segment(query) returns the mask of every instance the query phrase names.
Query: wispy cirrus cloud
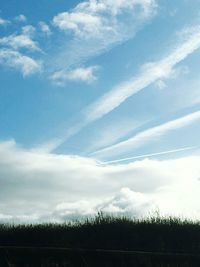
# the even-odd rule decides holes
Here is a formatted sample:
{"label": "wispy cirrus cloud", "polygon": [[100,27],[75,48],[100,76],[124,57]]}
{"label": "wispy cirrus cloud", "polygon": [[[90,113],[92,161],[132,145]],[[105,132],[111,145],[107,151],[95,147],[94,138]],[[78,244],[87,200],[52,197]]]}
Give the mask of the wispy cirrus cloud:
{"label": "wispy cirrus cloud", "polygon": [[95,152],[91,155],[101,157],[114,155],[118,155],[124,152],[124,151],[128,151],[141,146],[150,141],[154,140],[171,131],[176,130],[189,125],[200,119],[200,111],[197,111],[182,117],[162,124],[143,131],[124,141],[120,142],[116,144]]}

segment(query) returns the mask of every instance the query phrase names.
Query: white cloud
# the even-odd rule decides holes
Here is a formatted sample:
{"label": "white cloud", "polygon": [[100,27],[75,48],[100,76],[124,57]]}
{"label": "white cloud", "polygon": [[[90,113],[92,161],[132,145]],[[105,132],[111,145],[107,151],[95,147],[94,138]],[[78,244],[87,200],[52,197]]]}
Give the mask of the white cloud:
{"label": "white cloud", "polygon": [[14,34],[7,37],[0,38],[0,45],[2,45],[12,47],[12,48],[17,50],[21,48],[26,48],[33,51],[39,51],[38,45],[28,36],[24,35],[14,35]]}
{"label": "white cloud", "polygon": [[116,0],[118,1],[110,0],[99,0],[95,1],[86,1],[79,4],[77,6],[74,11],[83,11],[87,13],[98,14],[107,13],[116,16],[124,12],[124,11],[129,12],[135,10],[135,8],[139,8],[140,7],[145,14],[154,12],[154,8],[156,7],[156,2],[151,0],[132,0],[128,1],[124,0]]}
{"label": "white cloud", "polygon": [[[0,38],[0,45],[11,48],[15,50],[26,49],[32,52],[41,52],[39,45],[35,40],[36,36],[40,40],[42,33],[49,37],[53,35],[54,38],[48,40],[48,44],[42,43],[48,50],[48,54],[45,54],[45,66],[46,73],[55,73],[55,76],[59,76],[62,81],[65,80],[82,80],[87,82],[96,79],[91,70],[79,68],[82,65],[90,58],[104,52],[113,46],[132,38],[135,34],[149,19],[153,17],[157,9],[156,0],[141,0],[121,1],[90,0],[84,1],[78,4],[72,9],[67,12],[62,12],[58,14],[52,19],[50,29],[50,24],[43,21],[38,22],[39,36],[35,28],[31,25],[24,26],[21,33],[15,33]],[[16,22],[26,22],[26,18],[24,14],[20,14],[12,19]],[[0,23],[3,25],[6,21],[0,18]],[[60,46],[55,47],[54,41]],[[69,32],[73,33],[70,36]]]}
{"label": "white cloud", "polygon": [[130,215],[138,217],[141,216],[148,215],[149,212],[154,210],[155,206],[153,199],[153,197],[149,196],[146,194],[139,192],[135,192],[126,187],[124,187],[113,197],[107,201],[105,201],[98,206],[97,206],[99,211],[100,210],[107,213],[124,214]]}
{"label": "white cloud", "polygon": [[79,4],[70,12],[65,12],[61,13],[54,17],[53,24],[58,27],[62,30],[69,30],[73,32],[76,36],[81,37],[87,38],[93,36],[97,36],[103,34],[108,31],[112,34],[117,30],[116,26],[117,20],[117,15],[125,13],[133,13],[136,9],[142,17],[148,17],[154,13],[156,5],[154,0],[140,0],[136,1],[134,0],[128,1],[120,0],[122,1],[105,0],[101,0],[97,1],[89,0],[91,1],[86,1]]}
{"label": "white cloud", "polygon": [[90,152],[95,151],[98,149],[106,147],[112,144],[114,144],[122,140],[125,136],[129,136],[138,128],[145,124],[148,120],[144,118],[143,120],[139,121],[131,119],[123,118],[117,118],[117,120],[116,121],[111,123],[112,122],[107,123],[102,127],[95,129],[95,133],[88,139],[89,143],[85,152],[88,153],[92,153]]}
{"label": "white cloud", "polygon": [[16,20],[14,21],[22,22],[26,22],[27,20],[26,16],[22,14],[19,15],[14,18]]}
{"label": "white cloud", "polygon": [[100,18],[96,16],[89,14],[79,12],[73,13],[64,12],[54,17],[53,21],[54,25],[59,27],[60,29],[65,30],[69,30],[74,31],[75,35],[87,38],[90,35],[99,34],[99,29],[102,28],[102,24]]}
{"label": "white cloud", "polygon": [[156,83],[156,86],[161,90],[167,87],[166,83],[162,80],[158,80]]}
{"label": "white cloud", "polygon": [[9,22],[9,21],[4,19],[0,17],[0,26],[4,26],[8,24]]}
{"label": "white cloud", "polygon": [[50,36],[52,33],[50,28],[48,24],[42,21],[40,21],[39,24],[39,26],[42,32],[46,34],[48,36]]}
{"label": "white cloud", "polygon": [[173,68],[200,47],[200,26],[188,30],[188,34],[185,42],[175,47],[171,53],[160,61],[148,63],[144,65],[140,74],[136,76],[114,88],[92,104],[86,108],[86,116],[88,121],[93,121],[98,119],[110,112],[116,108],[120,105],[128,98],[149,86],[151,84],[162,79],[170,78],[171,73],[173,76]]}
{"label": "white cloud", "polygon": [[148,215],[149,211],[154,211],[155,205],[153,199],[149,196],[143,193],[133,191],[126,187],[122,188],[115,194],[111,197],[99,200],[95,200],[91,202],[87,200],[83,200],[72,202],[66,202],[58,204],[53,212],[48,218],[49,220],[51,215],[54,220],[61,221],[72,218],[76,218],[84,216],[88,217],[95,214],[100,211],[111,214],[120,215],[129,215],[137,217]]}
{"label": "white cloud", "polygon": [[[83,63],[92,57],[100,54],[108,50],[113,46],[132,38],[141,27],[151,18],[155,15],[157,8],[155,0],[109,1],[101,0],[97,1],[89,0],[78,4],[77,6],[70,11],[57,14],[53,19],[53,25],[59,29],[60,29],[62,35],[65,33],[71,33],[71,35],[67,34],[66,36],[62,37],[64,41],[62,46],[60,46],[60,52],[57,51],[51,62],[52,68],[55,68],[55,61],[56,63],[56,67],[55,71],[71,68],[75,64]],[[67,42],[69,35],[71,38],[70,42]]]}
{"label": "white cloud", "polygon": [[75,215],[80,216],[92,214],[99,210],[101,210],[123,214],[126,213],[139,216],[151,212],[158,207],[161,213],[169,214],[173,215],[196,216],[200,219],[200,208],[197,200],[200,194],[199,180],[200,168],[200,156],[190,156],[178,159],[158,161],[145,159],[141,161],[137,161],[123,165],[100,165],[93,159],[67,155],[59,155],[33,151],[23,149],[16,145],[14,141],[0,142],[0,184],[1,188],[0,201],[0,220],[15,220],[19,221],[62,220],[73,217]]}
{"label": "white cloud", "polygon": [[68,81],[79,81],[83,82],[90,83],[96,80],[97,78],[95,74],[95,73],[98,69],[98,66],[92,66],[84,68],[79,68],[69,71],[59,71],[52,74],[50,78],[54,82],[58,85],[63,85]]}
{"label": "white cloud", "polygon": [[[200,80],[198,79],[193,81],[189,80],[187,85],[187,83],[186,82],[183,86],[182,91],[183,92],[179,92],[179,97],[177,101],[177,105],[184,108],[186,107],[190,107],[196,105],[200,103],[200,97],[199,86]],[[192,91],[190,90],[191,88],[193,89]],[[181,94],[182,93],[182,96]]]}
{"label": "white cloud", "polygon": [[176,65],[185,59],[191,54],[195,52],[200,46],[200,26],[189,28],[186,29],[187,35],[184,31],[184,39],[179,45],[175,45],[171,52],[167,56],[160,60],[156,62],[152,62],[144,64],[141,71],[138,75],[133,77],[129,80],[120,84],[109,91],[101,97],[85,108],[83,111],[84,120],[81,125],[76,125],[72,128],[78,129],[72,134],[73,129],[69,129],[65,136],[56,141],[54,149],[52,146],[52,150],[55,149],[67,140],[71,136],[79,131],[88,124],[101,118],[119,106],[130,97],[142,90],[146,88],[150,85],[158,81],[173,77],[177,74],[177,70],[175,70]]}
{"label": "white cloud", "polygon": [[185,127],[191,124],[200,119],[200,111],[198,111],[182,117],[165,123],[146,130],[145,130],[126,140],[98,151],[96,151],[93,155],[102,157],[103,156],[118,155],[124,152],[124,151],[128,151],[140,146],[144,145],[145,143],[153,140],[157,140],[157,138],[169,132],[169,131],[176,130],[180,128]]}
{"label": "white cloud", "polygon": [[42,62],[40,61],[35,60],[32,58],[28,56],[22,55],[20,52],[14,51],[10,49],[0,49],[0,63],[1,65],[10,67],[18,70],[22,72],[23,76],[28,76],[35,73],[40,72],[42,68]]}
{"label": "white cloud", "polygon": [[35,28],[31,25],[27,25],[23,27],[22,26],[21,34],[12,34],[8,36],[0,38],[0,46],[2,46],[2,48],[0,48],[0,64],[4,66],[10,67],[18,70],[22,72],[23,76],[28,76],[35,73],[40,72],[42,68],[42,61],[40,60],[36,60],[30,56],[23,53],[19,51],[25,49],[30,52],[34,52],[37,51],[41,52],[41,50],[38,45],[32,38],[34,37],[35,33]]}
{"label": "white cloud", "polygon": [[25,25],[27,26],[23,26],[22,29],[22,34],[26,35],[31,37],[34,36],[36,30],[34,26],[30,25]]}
{"label": "white cloud", "polygon": [[10,47],[16,50],[23,48],[25,48],[31,51],[41,51],[39,47],[38,46],[37,42],[33,41],[32,39],[35,29],[33,26],[29,25],[22,27],[22,34],[16,35],[17,34],[8,35],[10,36],[0,38],[0,45],[3,46]]}
{"label": "white cloud", "polygon": [[[175,67],[173,68],[170,73],[170,79],[173,80],[177,80],[178,78],[178,77],[189,74],[189,68],[187,66],[181,65],[177,67]],[[167,88],[167,84],[165,80],[160,79],[155,82],[155,86],[159,87],[157,88],[161,90],[162,90],[166,88]]]}
{"label": "white cloud", "polygon": [[135,156],[124,158],[115,160],[107,161],[100,164],[104,164],[102,165],[106,164],[110,164],[117,163],[134,160],[145,158],[149,158],[157,156],[168,155],[180,152],[184,152],[189,150],[193,150],[197,148],[195,147],[182,147],[184,148],[180,148],[171,150],[164,151],[153,153],[146,154]]}

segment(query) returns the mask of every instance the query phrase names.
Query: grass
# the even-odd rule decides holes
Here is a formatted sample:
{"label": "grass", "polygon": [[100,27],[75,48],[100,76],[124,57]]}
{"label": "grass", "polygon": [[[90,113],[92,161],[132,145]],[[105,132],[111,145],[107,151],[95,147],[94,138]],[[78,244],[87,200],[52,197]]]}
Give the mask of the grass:
{"label": "grass", "polygon": [[93,218],[87,219],[84,221],[78,221],[71,223],[56,224],[16,225],[0,224],[0,246],[27,246],[39,247],[43,246],[48,247],[56,247],[98,249],[130,250],[147,251],[187,253],[200,253],[200,222],[195,222],[178,218],[168,217],[170,218],[152,217],[145,219],[133,219],[126,217],[114,217],[98,213],[98,215]]}

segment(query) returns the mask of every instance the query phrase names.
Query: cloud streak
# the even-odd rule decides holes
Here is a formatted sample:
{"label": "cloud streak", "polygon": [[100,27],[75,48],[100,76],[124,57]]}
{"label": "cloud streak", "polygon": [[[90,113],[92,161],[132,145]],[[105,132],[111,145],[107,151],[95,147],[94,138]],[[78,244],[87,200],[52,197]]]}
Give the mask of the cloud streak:
{"label": "cloud streak", "polygon": [[136,76],[114,88],[99,99],[86,108],[85,113],[87,120],[90,122],[94,121],[104,116],[116,108],[120,105],[127,99],[142,90],[146,88],[153,83],[161,79],[169,78],[175,66],[186,58],[195,51],[200,48],[200,26],[190,29],[185,41],[181,44],[175,47],[171,53],[167,56],[159,61],[155,62],[148,63],[144,65],[140,74]]}
{"label": "cloud streak", "polygon": [[141,71],[138,75],[133,77],[129,80],[120,84],[119,86],[115,87],[109,91],[97,100],[88,106],[82,111],[83,119],[81,125],[75,125],[76,130],[73,134],[71,129],[63,136],[57,139],[54,148],[52,145],[52,150],[56,149],[70,137],[78,132],[84,127],[90,123],[95,121],[103,117],[107,114],[111,112],[118,107],[130,97],[136,94],[140,91],[145,89],[152,84],[161,80],[169,78],[174,72],[174,67],[181,62],[198,49],[200,48],[200,26],[186,28],[188,29],[183,32],[187,32],[184,37],[182,41],[179,45],[175,45],[171,52],[165,57],[161,60],[144,64]]}
{"label": "cloud streak", "polygon": [[157,156],[167,155],[179,152],[182,152],[195,149],[197,147],[183,147],[185,148],[173,149],[175,150],[170,150],[154,153],[147,154],[131,157],[124,158],[116,160],[108,161],[99,163],[102,164],[110,164],[124,162],[132,160],[140,159],[144,158],[148,158],[152,157]]}
{"label": "cloud streak", "polygon": [[130,138],[126,140],[98,151],[95,152],[91,155],[99,157],[106,156],[115,155],[123,153],[124,151],[128,151],[135,148],[143,145],[148,142],[156,139],[169,132],[173,130],[176,130],[189,125],[200,119],[200,111],[198,111],[182,117],[151,128],[143,131]]}

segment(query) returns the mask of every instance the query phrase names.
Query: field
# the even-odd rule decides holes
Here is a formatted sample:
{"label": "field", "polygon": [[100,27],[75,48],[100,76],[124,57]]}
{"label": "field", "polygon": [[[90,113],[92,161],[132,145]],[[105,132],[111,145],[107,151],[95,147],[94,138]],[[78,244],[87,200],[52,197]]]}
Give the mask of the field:
{"label": "field", "polygon": [[151,267],[162,266],[175,267],[182,266],[200,266],[200,223],[191,221],[174,218],[162,218],[158,217],[141,220],[119,217],[105,216],[101,213],[94,218],[79,222],[60,224],[15,225],[6,225],[2,224],[0,227],[0,250],[1,266],[45,266],[66,266],[70,267],[77,266],[86,266],[90,267],[101,266],[137,266]]}

